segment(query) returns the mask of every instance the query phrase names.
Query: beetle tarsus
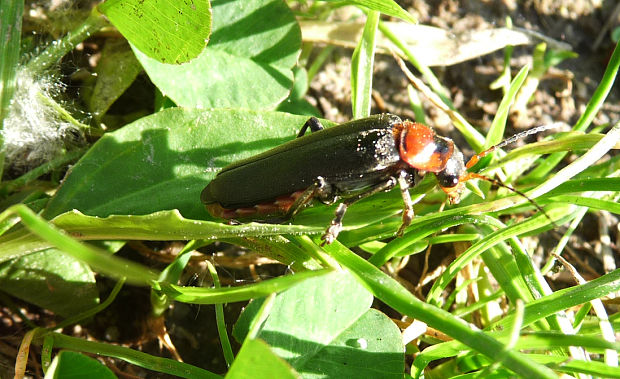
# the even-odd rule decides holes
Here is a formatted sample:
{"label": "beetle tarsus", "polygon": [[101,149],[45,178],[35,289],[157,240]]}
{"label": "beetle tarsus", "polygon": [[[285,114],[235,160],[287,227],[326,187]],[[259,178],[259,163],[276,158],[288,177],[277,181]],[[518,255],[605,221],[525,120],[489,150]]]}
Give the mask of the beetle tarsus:
{"label": "beetle tarsus", "polygon": [[308,128],[310,128],[311,132],[314,132],[319,131],[324,129],[323,125],[321,123],[318,118],[314,117],[310,117],[302,127],[297,136],[297,138],[304,136]]}
{"label": "beetle tarsus", "polygon": [[406,228],[410,225],[412,220],[414,216],[413,203],[410,195],[408,190],[410,186],[410,180],[408,180],[408,175],[405,171],[401,171],[397,179],[399,186],[404,205],[402,223],[397,233],[399,237],[403,235]]}
{"label": "beetle tarsus", "polygon": [[341,202],[338,206],[336,210],[334,219],[331,221],[330,225],[326,230],[325,234],[320,238],[323,240],[322,247],[326,244],[331,244],[335,240],[336,240],[339,234],[342,229],[342,220],[347,209],[349,205],[345,202]]}

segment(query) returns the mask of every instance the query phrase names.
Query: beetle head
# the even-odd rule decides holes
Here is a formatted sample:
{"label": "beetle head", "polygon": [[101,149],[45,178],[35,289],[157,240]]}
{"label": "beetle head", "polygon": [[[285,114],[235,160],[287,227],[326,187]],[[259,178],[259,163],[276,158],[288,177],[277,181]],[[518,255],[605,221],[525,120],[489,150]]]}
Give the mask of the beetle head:
{"label": "beetle head", "polygon": [[445,167],[440,171],[436,173],[436,176],[440,187],[447,195],[450,203],[454,204],[459,202],[464,183],[467,179],[465,178],[468,176],[466,167],[464,162],[463,153],[455,146],[452,154],[447,161]]}
{"label": "beetle head", "polygon": [[552,224],[557,226],[554,222],[542,207],[524,193],[495,179],[480,174],[466,171],[473,167],[480,159],[494,151],[518,140],[524,137],[553,127],[553,124],[541,126],[527,130],[511,137],[490,148],[472,156],[468,162],[464,165],[463,155],[455,145],[453,154],[449,158],[445,168],[436,174],[440,186],[447,195],[451,204],[458,203],[465,182],[472,179],[479,179],[488,181],[496,185],[507,189],[523,197],[548,218]]}

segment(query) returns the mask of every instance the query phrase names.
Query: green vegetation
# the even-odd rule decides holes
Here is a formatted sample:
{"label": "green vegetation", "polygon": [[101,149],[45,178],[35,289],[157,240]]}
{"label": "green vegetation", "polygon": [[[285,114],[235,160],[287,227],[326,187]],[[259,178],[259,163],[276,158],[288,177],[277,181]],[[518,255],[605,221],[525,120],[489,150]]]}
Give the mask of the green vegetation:
{"label": "green vegetation", "polygon": [[[478,171],[498,178],[534,199],[547,213],[539,213],[525,198],[482,182],[465,193],[460,204],[439,208],[445,197],[430,174],[410,191],[416,202],[414,220],[401,238],[394,238],[401,222],[402,200],[398,190],[381,193],[354,204],[346,214],[343,231],[335,243],[321,248],[320,238],[336,207],[320,205],[303,210],[291,223],[229,225],[210,216],[199,201],[199,193],[223,166],[291,140],[315,109],[304,99],[309,82],[332,51],[329,46],[310,61],[308,52],[325,46],[303,44],[299,20],[331,13],[341,2],[316,3],[296,16],[283,0],[196,0],[189,2],[106,0],[63,38],[19,65],[20,41],[14,30],[0,28],[0,121],[10,122],[10,99],[18,95],[15,83],[23,76],[42,81],[62,58],[91,35],[104,40],[93,84],[80,100],[93,116],[91,126],[77,122],[44,88],[36,92],[43,115],[52,114],[54,128],[94,143],[66,143],[45,160],[0,185],[2,212],[0,216],[0,302],[30,325],[15,366],[17,378],[26,370],[28,346],[41,345],[40,359],[47,377],[81,376],[114,377],[113,371],[82,353],[113,357],[153,371],[189,378],[230,377],[394,377],[430,375],[434,377],[489,375],[552,378],[562,374],[620,377],[617,356],[620,347],[612,331],[620,327],[617,313],[608,315],[600,300],[620,290],[620,270],[556,292],[542,276],[554,266],[552,256],[542,269],[536,266],[523,239],[555,230],[564,234],[552,253],[559,256],[587,212],[602,210],[620,214],[620,156],[599,160],[612,149],[620,148],[620,123],[597,129],[590,125],[612,88],[620,63],[620,48],[615,48],[597,90],[571,132],[559,133],[506,153],[500,151],[476,165]],[[218,331],[229,371],[215,373],[194,365],[102,341],[92,341],[57,331],[63,327],[86,322],[113,302],[124,282],[151,290],[152,318],[164,316],[171,303],[216,304]],[[532,71],[526,66],[502,85],[505,93],[486,138],[458,113],[438,79],[379,18],[383,14],[414,23],[414,18],[390,0],[348,1],[363,10],[364,27],[352,56],[352,107],[355,118],[370,115],[374,61],[379,34],[404,50],[396,52],[409,60],[432,86],[414,86],[449,116],[473,150],[491,146],[503,139],[509,112],[525,82],[535,83],[524,96],[529,99],[545,70],[571,55],[539,51]],[[214,287],[196,287],[179,283],[193,252],[218,241],[245,247],[289,267],[292,274],[231,287],[219,285],[218,272],[208,263]],[[466,247],[436,278],[422,301],[399,281],[392,268],[435,244],[454,244]],[[162,271],[116,254],[127,241],[182,241],[186,245]],[[140,75],[141,67],[156,88],[155,112],[146,115],[142,109],[130,109],[121,117],[107,112]],[[418,321],[448,337],[443,341],[424,331],[403,333],[385,313],[371,307],[375,298],[409,321]],[[37,325],[20,312],[13,298],[50,310],[64,320],[58,325]],[[0,25],[20,25],[22,8],[2,1]],[[237,320],[225,319],[222,304],[252,300]],[[97,280],[103,276],[119,281],[107,300],[100,302]],[[241,347],[233,349],[226,333],[226,324],[234,324],[233,336]],[[70,162],[75,162],[61,182],[58,174]],[[458,274],[473,267],[479,270],[466,279]],[[570,163],[562,161],[568,152],[575,154]]]}

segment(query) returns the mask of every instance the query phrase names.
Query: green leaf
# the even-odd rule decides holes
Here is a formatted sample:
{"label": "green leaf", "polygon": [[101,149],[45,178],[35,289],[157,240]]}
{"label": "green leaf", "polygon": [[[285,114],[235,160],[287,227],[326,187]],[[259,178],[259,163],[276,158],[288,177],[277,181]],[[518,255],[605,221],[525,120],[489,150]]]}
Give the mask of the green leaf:
{"label": "green leaf", "polygon": [[[229,225],[219,222],[189,220],[181,217],[177,211],[164,211],[144,216],[111,216],[104,218],[86,216],[76,211],[71,211],[57,217],[51,222],[66,232],[85,240],[97,240],[111,238],[130,240],[160,240],[219,239],[242,245],[261,251],[267,256],[277,260],[295,270],[316,268],[314,261],[304,252],[289,246],[283,249],[276,243],[273,247],[263,245],[255,238],[250,241],[241,238],[246,237],[271,236],[282,234],[318,234],[325,230],[324,224],[317,226],[248,223],[240,225]],[[32,233],[28,233],[22,229],[0,237],[0,262],[12,259],[45,249],[55,245]],[[272,236],[270,242],[275,243]]]}
{"label": "green leaf", "polygon": [[[17,214],[30,233],[16,232],[18,242],[21,237],[30,238],[35,235],[47,245],[51,245],[76,259],[87,264],[103,274],[118,278],[127,277],[128,282],[144,285],[156,280],[159,275],[140,264],[121,258],[112,255],[108,252],[79,242],[59,230],[23,204],[18,204],[9,208],[0,214],[0,221]],[[24,255],[22,250],[13,251],[9,249],[4,252],[1,258],[5,260]]]}
{"label": "green leaf", "polygon": [[161,283],[161,291],[172,300],[188,303],[197,304],[217,304],[242,301],[263,297],[275,292],[283,291],[301,282],[307,281],[311,278],[316,277],[325,278],[330,271],[324,270],[318,271],[308,271],[292,275],[282,276],[272,279],[242,286],[218,288],[189,287],[179,286],[171,284]]}
{"label": "green leaf", "polygon": [[375,11],[367,13],[367,19],[363,34],[353,53],[351,65],[351,79],[353,112],[354,119],[370,116],[371,104],[372,81],[374,65],[374,58],[376,45],[375,41],[380,14]]}
{"label": "green leaf", "polygon": [[108,39],[102,52],[101,59],[96,67],[97,78],[96,83],[90,98],[89,105],[90,110],[99,120],[106,113],[108,109],[122,94],[132,83],[142,70],[141,65],[136,59],[128,44],[122,39],[118,40]]}
{"label": "green leaf", "polygon": [[[616,44],[613,52],[605,71],[604,75],[599,84],[595,92],[590,99],[584,111],[579,119],[573,127],[573,131],[585,131],[590,125],[595,116],[602,106],[607,96],[613,87],[620,65],[620,44]],[[555,153],[547,157],[545,161],[527,175],[526,179],[538,179],[546,177],[564,157],[567,153]]]}
{"label": "green leaf", "polygon": [[304,99],[309,87],[308,80],[308,73],[304,67],[295,66],[293,70],[294,74],[294,85],[288,98],[278,105],[276,109],[277,111],[295,114],[319,117],[320,113],[317,108]]}
{"label": "green leaf", "polygon": [[[399,330],[383,313],[369,309],[373,297],[348,273],[340,271],[318,278],[309,279],[277,296],[268,318],[257,336],[266,341],[278,355],[290,363],[295,370],[305,376],[311,376],[319,371],[328,377],[402,377],[404,369],[403,345]],[[235,327],[233,333],[238,340],[244,340],[249,326],[261,306],[262,301],[254,301],[245,310]]]}
{"label": "green leaf", "polygon": [[[84,311],[99,303],[98,291],[96,287],[94,275],[88,266],[56,249],[48,249],[43,251],[0,264],[0,286],[2,290],[16,297],[54,312],[65,317]],[[67,301],[70,297],[71,301]]]}
{"label": "green leaf", "polygon": [[24,6],[24,0],[16,0],[14,1],[3,1],[0,5],[0,129],[2,129],[2,125],[3,119],[8,115],[8,108],[15,89],[17,67],[19,62],[22,18]]}
{"label": "green leaf", "polygon": [[[559,290],[551,294],[532,301],[525,306],[525,314],[522,322],[524,327],[542,318],[605,296],[620,290],[620,270],[618,269],[600,277],[583,284]],[[508,328],[514,323],[515,316],[514,311],[497,322],[495,326],[500,330]]]}
{"label": "green leaf", "polygon": [[68,351],[61,351],[54,359],[45,375],[45,379],[56,379],[69,378],[90,377],[100,379],[108,379],[117,378],[111,370],[97,360],[76,352]]}
{"label": "green leaf", "polygon": [[544,59],[546,68],[558,65],[563,61],[567,59],[573,59],[578,57],[579,55],[573,51],[563,50],[559,50],[549,49],[545,55]]}
{"label": "green leaf", "polygon": [[124,36],[131,43],[144,54],[161,62],[176,64],[187,62],[198,56],[205,46],[211,32],[211,13],[209,0],[178,1],[162,0],[108,0],[99,6],[100,10]]}
{"label": "green leaf", "polygon": [[59,333],[50,333],[45,336],[51,337],[54,348],[63,348],[95,354],[99,356],[107,356],[116,358],[141,367],[178,377],[195,379],[202,378],[211,378],[216,379],[221,377],[204,369],[188,364],[171,359],[154,356],[146,353],[121,346],[98,342],[89,341],[79,338],[67,336]]}
{"label": "green leaf", "polygon": [[514,78],[511,83],[508,91],[502,99],[495,116],[485,142],[484,149],[487,149],[501,141],[503,136],[510,106],[512,105],[518,92],[526,78],[529,70],[529,66],[524,66]]}
{"label": "green leaf", "polygon": [[369,309],[350,326],[328,345],[315,357],[307,362],[301,371],[307,374],[318,372],[332,373],[333,377],[361,377],[367,375],[373,378],[402,378],[404,370],[404,348],[400,331],[389,317],[374,309]]}
{"label": "green leaf", "polygon": [[300,52],[301,40],[301,32],[293,14],[282,0],[243,0],[229,1],[217,0],[212,2],[214,19],[213,30],[210,43],[197,59],[182,66],[166,65],[135,51],[137,56],[151,79],[163,94],[169,97],[179,106],[205,108],[226,107],[258,109],[270,109],[287,97],[293,85],[293,70]]}
{"label": "green leaf", "polygon": [[542,197],[549,197],[569,193],[573,193],[591,191],[615,191],[620,192],[620,178],[614,177],[610,177],[608,178],[595,178],[575,179],[566,181],[551,191],[550,191]]}
{"label": "green leaf", "polygon": [[381,13],[398,18],[411,23],[415,24],[418,22],[416,18],[400,7],[395,1],[391,0],[347,0],[347,3],[353,4],[362,7],[381,12]]}
{"label": "green leaf", "polygon": [[[432,287],[427,296],[430,303],[438,303],[442,297],[441,295],[458,272],[476,257],[497,244],[512,237],[544,227],[548,224],[548,220],[540,214],[538,217],[533,217],[525,221],[520,222],[503,229],[499,229],[489,234],[475,243],[450,264],[449,268],[442,274],[438,280],[434,282]],[[548,215],[557,221],[563,218],[572,216],[574,212],[573,208],[569,207],[561,207],[559,206],[555,209],[548,209]]]}
{"label": "green leaf", "polygon": [[263,379],[280,378],[284,379],[293,378],[299,378],[298,374],[294,372],[290,365],[277,356],[264,341],[251,339],[246,341],[243,345],[226,376],[227,379],[247,378],[250,373],[253,379]]}
{"label": "green leaf", "polygon": [[428,324],[428,326],[438,329],[460,342],[498,362],[522,376],[526,376],[551,378],[555,377],[553,371],[543,366],[535,364],[519,353],[505,348],[503,344],[494,338],[467,324],[462,320],[439,308],[423,302],[416,298],[411,292],[373,265],[352,252],[337,241],[324,247],[324,248],[337,262],[348,269],[356,278],[360,282],[380,300],[397,311]]}
{"label": "green leaf", "polygon": [[276,146],[294,137],[308,117],[274,112],[256,112],[233,110],[213,110],[207,111],[172,108],[141,119],[115,132],[107,134],[96,143],[73,168],[56,194],[51,200],[44,214],[48,219],[74,208],[85,214],[96,216],[107,216],[112,214],[143,215],[162,210],[178,209],[184,217],[197,219],[210,218],[200,201],[200,192],[221,168],[230,163]]}

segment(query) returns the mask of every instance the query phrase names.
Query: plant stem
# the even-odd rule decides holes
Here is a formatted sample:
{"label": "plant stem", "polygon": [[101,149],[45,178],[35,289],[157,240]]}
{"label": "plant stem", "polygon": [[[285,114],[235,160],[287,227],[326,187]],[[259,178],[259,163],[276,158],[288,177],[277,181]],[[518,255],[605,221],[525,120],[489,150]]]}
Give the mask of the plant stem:
{"label": "plant stem", "polygon": [[93,10],[87,19],[75,29],[59,40],[53,41],[51,45],[40,54],[28,62],[25,68],[35,75],[41,73],[57,62],[70,51],[74,49],[76,45],[83,41],[96,31],[106,24],[106,19],[94,7]]}
{"label": "plant stem", "polygon": [[86,149],[82,148],[68,152],[62,156],[44,164],[11,181],[5,182],[0,187],[0,192],[9,192],[24,186],[56,168],[61,167],[79,158],[85,153]]}

